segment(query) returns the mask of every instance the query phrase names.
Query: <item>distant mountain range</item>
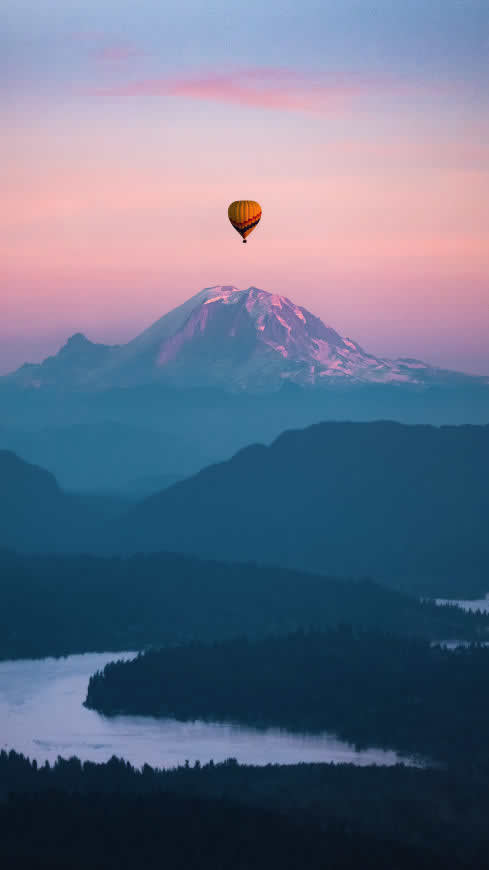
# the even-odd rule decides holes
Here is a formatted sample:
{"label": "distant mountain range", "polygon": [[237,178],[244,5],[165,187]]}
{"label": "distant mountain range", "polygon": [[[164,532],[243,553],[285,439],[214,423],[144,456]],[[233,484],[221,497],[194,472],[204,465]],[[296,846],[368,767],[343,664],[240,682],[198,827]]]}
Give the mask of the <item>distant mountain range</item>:
{"label": "distant mountain range", "polygon": [[73,335],[55,356],[49,357],[40,364],[25,364],[15,372],[2,378],[0,382],[21,387],[95,390],[163,384],[179,388],[214,387],[233,392],[273,392],[290,383],[305,387],[353,384],[432,385],[489,384],[489,379],[442,370],[415,359],[382,359],[367,352],[351,338],[344,338],[303,307],[282,296],[251,287],[246,290],[220,285],[205,289],[163,317],[127,344],[114,346],[93,343],[80,333]]}
{"label": "distant mountain range", "polygon": [[285,297],[253,288],[242,291],[230,286],[216,286],[201,291],[124,346],[96,345],[80,334],[72,336],[58,353],[38,365],[26,364],[12,374],[0,378],[0,448],[11,450],[27,461],[51,469],[64,489],[104,492],[123,492],[132,497],[157,491],[162,483],[188,476],[254,442],[269,444],[285,430],[328,420],[368,421],[382,419],[431,424],[489,423],[489,379],[445,371],[413,359],[386,360],[368,353],[350,338],[344,338],[305,309]]}
{"label": "distant mountain range", "polygon": [[489,426],[432,427],[382,423],[322,423],[303,430],[285,432],[269,447],[254,445],[238,452],[231,460],[214,465],[143,500],[77,495],[62,491],[52,474],[22,461],[9,451],[0,451],[0,547],[12,547],[24,552],[89,552],[110,555],[165,551],[221,560],[267,563],[339,576],[373,577],[416,592],[444,597],[485,594],[489,589]]}

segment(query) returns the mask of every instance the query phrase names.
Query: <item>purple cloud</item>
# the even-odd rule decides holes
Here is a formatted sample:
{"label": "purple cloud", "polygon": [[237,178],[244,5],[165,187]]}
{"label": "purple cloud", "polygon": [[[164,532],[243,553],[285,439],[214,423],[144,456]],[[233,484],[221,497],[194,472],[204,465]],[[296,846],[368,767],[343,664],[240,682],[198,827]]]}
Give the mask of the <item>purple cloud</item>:
{"label": "purple cloud", "polygon": [[154,96],[173,96],[260,108],[317,112],[340,108],[353,98],[370,89],[370,84],[357,79],[317,77],[281,68],[252,68],[225,73],[217,73],[180,77],[159,77],[128,82],[96,89],[96,94],[102,96],[141,97]]}

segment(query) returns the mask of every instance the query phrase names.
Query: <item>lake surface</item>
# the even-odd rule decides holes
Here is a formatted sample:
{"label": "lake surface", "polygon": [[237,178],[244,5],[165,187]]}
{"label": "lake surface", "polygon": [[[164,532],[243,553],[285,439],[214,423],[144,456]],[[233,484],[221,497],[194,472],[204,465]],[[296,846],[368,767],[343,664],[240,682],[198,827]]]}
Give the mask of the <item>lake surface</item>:
{"label": "lake surface", "polygon": [[458,600],[436,599],[436,603],[440,605],[444,605],[448,604],[455,605],[465,610],[474,612],[478,610],[485,612],[489,612],[489,595],[488,593],[484,599],[474,600]]}
{"label": "lake surface", "polygon": [[276,729],[261,730],[222,723],[187,722],[138,716],[119,716],[107,718],[83,706],[90,675],[112,660],[133,658],[135,652],[74,655],[61,659],[24,660],[0,662],[0,749],[13,749],[41,762],[76,755],[82,760],[105,761],[115,754],[140,768],[145,762],[155,767],[172,767],[197,760],[205,763],[212,759],[217,762],[232,756],[242,763],[254,764],[312,762],[325,762],[392,765],[401,761],[410,762],[393,752],[374,749],[356,751],[354,747],[330,735],[303,736]]}

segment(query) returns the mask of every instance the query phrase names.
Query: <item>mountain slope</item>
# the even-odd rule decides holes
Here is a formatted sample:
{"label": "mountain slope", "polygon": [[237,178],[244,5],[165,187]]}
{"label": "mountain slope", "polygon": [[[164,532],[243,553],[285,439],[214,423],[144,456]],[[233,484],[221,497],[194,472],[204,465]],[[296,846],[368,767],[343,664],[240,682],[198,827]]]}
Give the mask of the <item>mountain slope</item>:
{"label": "mountain slope", "polygon": [[[24,460],[51,470],[62,488],[77,491],[95,491],[99,493],[117,490],[139,492],[139,486],[145,495],[163,489],[166,483],[161,480],[161,486],[157,485],[158,478],[168,474],[169,465],[176,469],[180,467],[180,460],[191,454],[195,444],[183,435],[177,441],[170,433],[166,434],[147,428],[107,421],[98,423],[45,428],[35,431],[0,428],[0,446],[11,450]],[[185,475],[174,473],[171,483]],[[193,473],[200,468],[193,466]],[[200,466],[208,464],[205,460]]]}
{"label": "mountain slope", "polygon": [[73,549],[84,549],[100,525],[124,510],[128,506],[123,499],[82,496],[63,492],[50,472],[24,461],[10,451],[0,449],[0,547],[7,547],[29,552],[58,552]]}
{"label": "mountain slope", "polygon": [[257,445],[242,450],[229,461],[211,467],[138,505],[116,527],[110,549],[120,552],[171,550],[215,558],[264,561],[342,575],[358,575],[415,580],[420,588],[440,584],[446,590],[452,581],[466,582],[489,590],[489,426],[433,427],[380,423],[323,423],[301,431],[286,432],[269,447]]}
{"label": "mountain slope", "polygon": [[23,387],[56,387],[89,386],[96,378],[99,371],[118,350],[118,346],[110,346],[91,342],[82,333],[76,333],[68,339],[66,343],[56,355],[47,358],[40,364],[34,364],[26,363],[15,372],[0,379],[7,383],[15,383]]}
{"label": "mountain slope", "polygon": [[155,364],[177,383],[204,385],[209,383],[241,389],[277,389],[286,381],[307,385],[344,379],[354,382],[419,382],[419,372],[428,372],[428,366],[416,361],[385,361],[368,354],[352,340],[343,338],[332,328],[324,325],[321,320],[283,296],[268,293],[254,287],[242,292],[233,287],[213,287],[177,331],[158,345]]}
{"label": "mountain slope", "polygon": [[73,390],[0,388],[0,448],[11,450],[27,461],[51,470],[63,488],[78,490],[133,490],[133,481],[144,477],[157,479],[159,475],[188,477],[211,464],[231,457],[239,450],[255,442],[269,444],[284,431],[330,420],[361,421],[391,419],[406,423],[456,424],[463,423],[485,424],[489,422],[489,388],[478,385],[464,387],[366,384],[338,386],[334,389],[306,389],[286,381],[282,389],[272,393],[174,389],[160,385],[91,391]]}
{"label": "mountain slope", "polygon": [[80,334],[73,336],[56,356],[47,359],[40,365],[25,366],[0,381],[21,386],[102,389],[160,383],[180,388],[217,387],[230,391],[275,392],[289,381],[302,387],[353,384],[409,384],[417,386],[429,384],[489,384],[489,378],[479,378],[434,368],[416,359],[384,360],[368,353],[352,339],[344,338],[314,315],[286,297],[252,287],[242,291],[230,285],[220,285],[205,289],[166,315],[126,345],[111,347],[92,343]]}
{"label": "mountain slope", "polygon": [[370,581],[353,582],[345,578],[328,578],[304,572],[294,572],[278,567],[199,560],[172,554],[142,554],[129,558],[97,558],[91,555],[22,555],[0,550],[0,660],[108,650],[129,650],[198,640],[210,642],[242,636],[257,637],[315,627],[320,629],[348,624],[360,630],[367,628],[436,640],[489,638],[489,614],[480,615],[419,600]]}

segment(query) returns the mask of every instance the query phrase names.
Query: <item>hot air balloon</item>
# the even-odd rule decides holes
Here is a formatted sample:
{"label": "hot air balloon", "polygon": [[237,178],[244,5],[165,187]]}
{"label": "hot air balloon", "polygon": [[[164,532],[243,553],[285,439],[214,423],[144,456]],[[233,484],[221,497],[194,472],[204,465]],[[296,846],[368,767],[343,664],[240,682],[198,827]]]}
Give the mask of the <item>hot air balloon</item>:
{"label": "hot air balloon", "polygon": [[232,225],[243,238],[243,243],[246,243],[246,238],[253,230],[259,222],[262,214],[261,207],[257,202],[248,200],[233,201],[229,206],[228,211],[228,216]]}

